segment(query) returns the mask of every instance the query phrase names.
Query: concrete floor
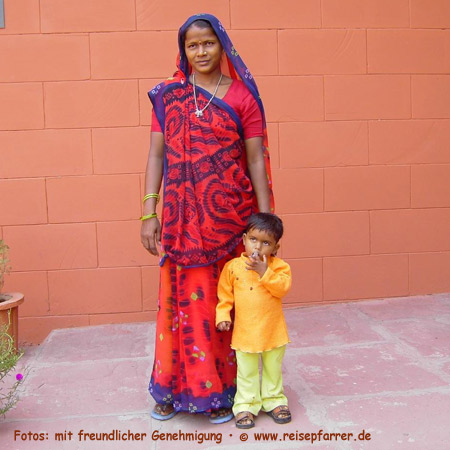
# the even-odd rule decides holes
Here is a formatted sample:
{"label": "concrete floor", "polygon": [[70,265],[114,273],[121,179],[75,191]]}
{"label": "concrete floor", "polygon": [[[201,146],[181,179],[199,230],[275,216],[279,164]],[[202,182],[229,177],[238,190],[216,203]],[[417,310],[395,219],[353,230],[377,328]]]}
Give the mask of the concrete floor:
{"label": "concrete floor", "polygon": [[[155,323],[141,323],[54,330],[40,347],[29,347],[22,362],[30,369],[19,403],[0,423],[0,449],[5,450],[66,450],[79,449],[88,450],[208,448],[283,449],[299,448],[325,450],[363,449],[386,450],[446,450],[450,448],[450,293],[430,296],[347,303],[287,310],[286,315],[292,341],[286,353],[284,368],[285,390],[289,399],[294,422],[287,425],[277,425],[262,412],[257,420],[256,427],[246,432],[236,429],[233,422],[220,425],[210,425],[206,417],[181,414],[166,422],[151,420],[148,412],[154,404],[146,391],[152,364]],[[127,441],[103,441],[79,440],[80,429],[85,433],[110,433],[114,430],[139,436],[143,440]],[[257,433],[279,433],[265,441],[257,441]],[[181,441],[160,440],[173,432]],[[311,433],[310,440],[288,440],[302,438],[301,433]],[[337,440],[330,441],[331,433],[342,433]],[[371,440],[360,440],[362,433]],[[211,438],[200,443],[204,436]]]}

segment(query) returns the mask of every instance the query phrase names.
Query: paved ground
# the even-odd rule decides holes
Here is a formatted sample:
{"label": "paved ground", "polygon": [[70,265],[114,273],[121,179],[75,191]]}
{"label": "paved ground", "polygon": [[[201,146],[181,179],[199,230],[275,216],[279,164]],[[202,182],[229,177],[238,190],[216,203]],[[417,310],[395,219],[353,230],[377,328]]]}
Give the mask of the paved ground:
{"label": "paved ground", "polygon": [[[150,419],[148,413],[153,404],[147,393],[147,382],[151,371],[155,323],[144,323],[55,330],[41,346],[28,348],[24,361],[30,370],[20,402],[0,423],[0,449],[5,450],[79,450],[234,448],[247,449],[297,449],[340,450],[349,449],[398,450],[446,450],[450,448],[450,294],[430,296],[349,303],[289,310],[286,314],[292,340],[285,357],[285,386],[294,420],[289,425],[277,425],[263,413],[257,420],[257,426],[246,434],[248,440],[244,442],[244,432],[236,429],[233,422],[221,425],[210,425],[206,417],[181,414],[164,423]],[[135,437],[141,432],[142,441],[103,441],[79,440],[80,429],[87,433],[110,433],[116,430],[125,435],[130,431]],[[354,433],[350,440],[323,440],[332,434]],[[317,433],[316,441],[294,440],[302,437],[301,433]],[[257,433],[279,433],[265,441],[257,441]],[[182,440],[174,441],[160,440],[168,432]],[[55,433],[60,433],[65,440],[56,441]],[[190,437],[197,440],[182,441]]]}

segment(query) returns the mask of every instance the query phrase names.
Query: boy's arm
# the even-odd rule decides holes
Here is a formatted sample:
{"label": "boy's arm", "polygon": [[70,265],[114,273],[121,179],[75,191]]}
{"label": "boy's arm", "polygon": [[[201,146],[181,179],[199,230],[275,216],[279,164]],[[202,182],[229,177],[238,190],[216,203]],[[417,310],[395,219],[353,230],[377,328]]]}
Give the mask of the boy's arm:
{"label": "boy's arm", "polygon": [[221,322],[231,322],[230,310],[232,310],[234,303],[234,297],[233,286],[231,278],[230,268],[230,261],[224,267],[221,273],[218,284],[218,297],[219,301],[216,307],[216,326]]}
{"label": "boy's arm", "polygon": [[292,281],[291,270],[289,265],[285,262],[278,258],[277,264],[273,264],[273,267],[269,266],[263,276],[260,280],[263,285],[271,294],[273,296],[281,299],[287,294],[291,287]]}

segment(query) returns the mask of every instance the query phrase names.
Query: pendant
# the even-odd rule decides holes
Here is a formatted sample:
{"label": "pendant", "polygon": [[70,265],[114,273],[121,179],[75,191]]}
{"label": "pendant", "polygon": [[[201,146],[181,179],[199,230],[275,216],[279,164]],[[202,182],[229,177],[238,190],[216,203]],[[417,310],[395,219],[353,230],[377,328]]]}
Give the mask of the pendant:
{"label": "pendant", "polygon": [[200,117],[203,116],[203,112],[200,110],[196,110],[195,113],[196,117]]}

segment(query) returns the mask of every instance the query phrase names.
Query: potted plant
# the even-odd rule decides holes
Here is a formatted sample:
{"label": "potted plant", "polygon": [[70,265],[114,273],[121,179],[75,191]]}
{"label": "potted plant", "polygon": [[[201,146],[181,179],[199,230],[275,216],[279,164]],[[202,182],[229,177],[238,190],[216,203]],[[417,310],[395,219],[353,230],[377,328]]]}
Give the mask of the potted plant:
{"label": "potted plant", "polygon": [[0,241],[0,383],[7,383],[7,387],[5,390],[0,385],[0,415],[5,415],[7,411],[13,407],[18,400],[17,394],[17,390],[24,378],[20,372],[16,374],[15,380],[11,380],[11,373],[15,368],[17,361],[22,357],[23,353],[18,351],[18,307],[24,300],[23,295],[18,293],[2,294],[2,290],[4,283],[4,276],[10,270],[8,254],[9,249],[2,239]]}
{"label": "potted plant", "polygon": [[2,239],[0,242],[0,327],[7,325],[6,333],[12,337],[16,351],[18,350],[18,306],[24,302],[24,295],[16,292],[10,293],[2,293],[2,289],[4,284],[4,276],[10,271],[9,258],[9,248]]}
{"label": "potted plant", "polygon": [[[12,374],[18,361],[23,355],[23,351],[17,352],[13,338],[8,333],[9,324],[2,324],[0,327],[0,405],[0,415],[4,416],[8,410],[12,408],[18,401],[18,389],[24,380],[24,376],[20,373],[16,373],[15,378],[11,378]],[[4,384],[6,384],[6,389],[2,388]]]}

